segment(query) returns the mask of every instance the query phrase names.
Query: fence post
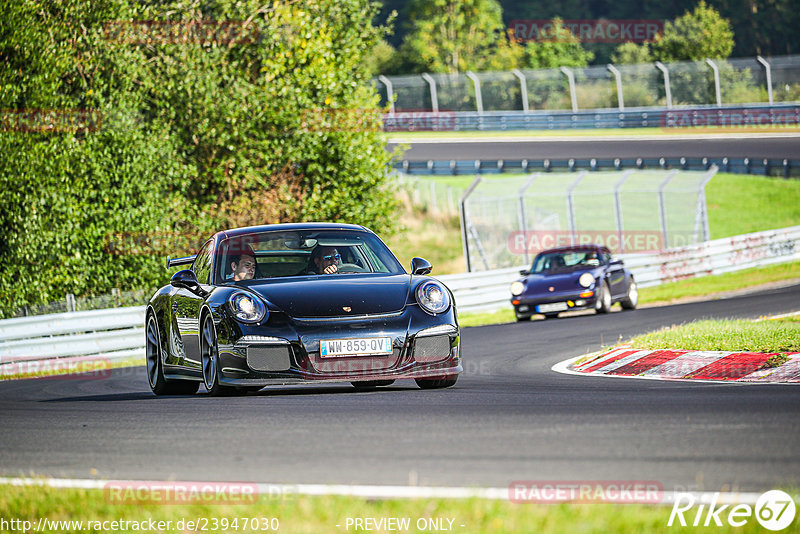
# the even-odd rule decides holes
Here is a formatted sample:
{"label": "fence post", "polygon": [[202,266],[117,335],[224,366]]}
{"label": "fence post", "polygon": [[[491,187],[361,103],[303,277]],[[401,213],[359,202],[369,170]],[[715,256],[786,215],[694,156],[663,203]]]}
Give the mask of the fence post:
{"label": "fence post", "polygon": [[620,195],[620,189],[625,182],[633,172],[633,170],[628,170],[623,172],[620,180],[616,183],[614,188],[615,204],[615,212],[618,231],[618,237],[620,244],[620,252],[625,253],[625,246],[623,238],[623,220]]}
{"label": "fence post", "polygon": [[573,194],[574,190],[579,184],[581,180],[585,177],[588,171],[582,171],[573,182],[567,190],[567,198],[569,222],[570,230],[571,244],[575,245],[576,223],[575,218]]}
{"label": "fence post", "polygon": [[529,264],[529,259],[527,247],[527,238],[526,234],[527,230],[527,219],[524,198],[525,193],[539,175],[539,173],[534,173],[518,192],[518,212],[520,227],[525,244],[523,251],[523,255],[525,264]]}
{"label": "fence post", "polygon": [[669,72],[666,66],[661,62],[656,60],[655,65],[662,73],[664,78],[666,105],[668,109],[672,109],[672,101],[670,80],[669,76]]}
{"label": "fence post", "polygon": [[577,113],[578,109],[577,98],[575,84],[574,74],[570,68],[564,67],[560,67],[560,71],[567,77],[569,85],[571,99],[572,111]]}
{"label": "fence post", "polygon": [[437,90],[435,80],[428,73],[424,73],[420,76],[429,84],[432,107],[432,113],[439,113]]}
{"label": "fence post", "polygon": [[520,80],[520,86],[521,92],[522,106],[523,112],[529,112],[529,105],[527,91],[527,84],[526,79],[524,73],[518,69],[513,69],[512,71],[515,76]]}
{"label": "fence post", "polygon": [[612,64],[608,64],[607,69],[615,76],[618,100],[618,107],[620,111],[624,111],[624,101],[622,84],[622,80],[620,71]]}
{"label": "fence post", "polygon": [[437,213],[436,186],[434,180],[430,178],[430,205],[431,215],[435,217]]}
{"label": "fence post", "polygon": [[470,254],[468,242],[469,229],[468,228],[469,224],[466,203],[467,200],[482,179],[483,178],[478,174],[474,180],[463,194],[460,200],[460,219],[462,234],[462,245],[466,264],[467,272],[472,272]]}
{"label": "fence post", "polygon": [[698,225],[702,222],[703,236],[703,241],[710,241],[710,233],[706,200],[705,193],[705,188],[707,184],[715,175],[718,171],[718,167],[716,165],[712,165],[707,172],[698,188],[698,199],[693,239],[696,244],[699,231]]}
{"label": "fence post", "polygon": [[66,311],[71,312],[77,311],[76,310],[76,303],[74,294],[70,293],[66,294]]}
{"label": "fence post", "polygon": [[662,229],[662,235],[664,248],[669,248],[666,218],[666,214],[664,196],[664,189],[675,175],[679,172],[675,170],[668,174],[659,186],[658,190],[659,210]]}
{"label": "fence post", "polygon": [[717,106],[722,106],[721,91],[720,84],[719,71],[718,67],[715,62],[706,57],[705,62],[712,68],[714,75],[715,90],[716,96],[716,100]]}
{"label": "fence post", "polygon": [[385,85],[387,92],[387,99],[390,106],[389,113],[392,117],[395,113],[395,108],[393,88],[391,81],[387,77],[383,75],[378,76],[379,81]]}
{"label": "fence post", "polygon": [[768,100],[770,105],[774,104],[773,103],[773,92],[771,74],[771,66],[769,62],[765,60],[762,56],[757,56],[756,58],[759,63],[763,66],[765,70],[766,82],[768,94]]}
{"label": "fence post", "polygon": [[467,71],[466,76],[472,80],[474,87],[476,102],[476,111],[480,114],[484,112],[483,105],[482,96],[480,84],[480,80],[475,73],[471,71]]}

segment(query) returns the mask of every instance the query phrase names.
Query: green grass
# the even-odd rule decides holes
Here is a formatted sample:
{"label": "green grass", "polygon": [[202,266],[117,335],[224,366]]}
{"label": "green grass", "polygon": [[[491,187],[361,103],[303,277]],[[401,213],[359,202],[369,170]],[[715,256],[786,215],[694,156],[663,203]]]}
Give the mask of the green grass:
{"label": "green grass", "polygon": [[640,304],[669,303],[683,298],[703,296],[747,288],[773,282],[800,278],[800,261],[786,263],[757,268],[753,268],[725,274],[700,277],[668,283],[653,287],[640,289]]}
{"label": "green grass", "polygon": [[[102,490],[87,490],[0,486],[0,517],[7,521],[13,519],[35,522],[44,517],[52,520],[119,521],[172,521],[172,526],[160,532],[182,532],[175,527],[179,520],[208,519],[208,532],[272,532],[268,530],[235,529],[230,527],[235,518],[278,518],[280,531],[293,534],[331,532],[358,532],[353,527],[347,528],[347,518],[409,518],[412,526],[409,532],[419,532],[414,526],[419,518],[453,519],[453,532],[474,533],[560,532],[605,533],[646,532],[650,533],[689,532],[709,532],[709,528],[667,527],[671,509],[667,506],[592,504],[516,504],[501,500],[466,499],[382,500],[342,497],[325,497],[285,496],[271,499],[263,496],[256,504],[238,505],[184,505],[120,504],[108,502]],[[754,517],[742,528],[713,528],[713,532],[750,533],[762,531]],[[214,518],[228,521],[229,529],[211,530]],[[81,530],[66,527],[57,532],[109,532],[95,528]],[[800,532],[800,521],[795,521],[785,532]],[[112,532],[140,532],[133,529]]]}
{"label": "green grass", "polygon": [[[645,136],[680,136],[684,137],[688,134],[706,134],[720,133],[740,134],[744,131],[751,132],[750,130],[735,130],[728,128],[717,129],[713,128],[696,129],[689,128],[613,128],[611,129],[565,129],[531,130],[483,131],[447,131],[397,132],[387,134],[387,138],[391,140],[395,138],[406,139],[462,137],[466,138],[489,137],[495,138],[514,137],[602,137]],[[779,132],[794,133],[798,131],[798,127],[782,127],[754,132],[772,133]]]}
{"label": "green grass", "polygon": [[706,185],[706,195],[709,217],[709,226],[712,239],[716,239],[760,231],[800,225],[800,180],[787,180],[757,176],[719,173]]}
{"label": "green grass", "polygon": [[635,348],[648,349],[672,349],[691,350],[771,352],[800,352],[800,318],[793,317],[779,319],[758,321],[744,320],[703,320],[669,327],[631,339],[629,344]]}

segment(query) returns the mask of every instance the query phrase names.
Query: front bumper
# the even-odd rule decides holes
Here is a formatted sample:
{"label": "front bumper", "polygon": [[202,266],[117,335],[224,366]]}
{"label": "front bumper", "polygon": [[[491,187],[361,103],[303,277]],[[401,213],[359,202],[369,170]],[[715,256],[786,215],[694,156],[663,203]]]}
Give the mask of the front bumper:
{"label": "front bumper", "polygon": [[[294,384],[312,382],[346,382],[409,378],[438,378],[460,374],[463,370],[460,358],[460,332],[453,309],[437,317],[430,316],[415,306],[408,306],[403,312],[370,316],[275,320],[268,325],[252,327],[232,323],[229,335],[219,343],[220,373],[220,384],[240,387]],[[387,337],[392,340],[392,354],[336,357],[323,357],[320,353],[320,340]]]}
{"label": "front bumper", "polygon": [[[538,295],[530,297],[523,295],[516,297],[512,297],[511,302],[514,307],[515,313],[519,318],[528,317],[537,314],[562,313],[560,312],[594,309],[596,304],[597,299],[596,292],[592,291],[590,297],[585,294],[591,290],[586,290],[578,292],[569,292],[544,296]],[[552,306],[540,312],[538,306]],[[553,307],[563,303],[563,309],[560,307]]]}

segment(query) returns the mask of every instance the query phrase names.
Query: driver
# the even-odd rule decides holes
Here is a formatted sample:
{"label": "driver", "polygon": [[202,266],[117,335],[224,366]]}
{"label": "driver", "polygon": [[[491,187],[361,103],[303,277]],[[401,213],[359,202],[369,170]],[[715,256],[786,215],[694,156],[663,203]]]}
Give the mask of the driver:
{"label": "driver", "polygon": [[249,245],[245,245],[244,247],[236,251],[232,250],[228,260],[232,274],[230,276],[235,281],[250,280],[254,278],[257,265],[254,252]]}
{"label": "driver", "polygon": [[338,272],[338,265],[341,257],[337,249],[333,247],[318,246],[314,251],[312,255],[312,264],[311,269],[314,274],[332,274]]}

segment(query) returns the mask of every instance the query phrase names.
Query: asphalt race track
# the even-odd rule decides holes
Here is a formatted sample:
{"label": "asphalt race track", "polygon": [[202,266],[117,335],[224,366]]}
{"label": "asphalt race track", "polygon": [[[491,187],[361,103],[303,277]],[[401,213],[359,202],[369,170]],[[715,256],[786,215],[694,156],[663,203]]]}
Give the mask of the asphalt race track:
{"label": "asphalt race track", "polygon": [[328,483],[454,485],[505,487],[513,480],[644,480],[661,482],[666,490],[761,490],[800,482],[800,387],[785,385],[747,385],[649,381],[564,375],[549,370],[554,363],[641,332],[699,317],[750,317],[799,309],[800,285],[731,299],[543,321],[464,329],[462,346],[466,372],[452,390],[421,391],[410,380],[382,390],[357,394],[349,385],[279,388],[235,398],[188,397],[156,398],[149,391],[143,367],[117,370],[107,379],[55,379],[0,382],[0,474],[9,476],[38,474],[58,477],[252,481],[282,483]]}
{"label": "asphalt race track", "polygon": [[[800,159],[800,136],[713,137],[697,139],[674,137],[612,137],[603,138],[578,137],[549,140],[545,137],[514,140],[499,138],[493,140],[467,139],[449,141],[442,139],[415,140],[400,159],[413,160],[434,160],[509,159],[519,160],[605,158],[710,157]],[[393,150],[399,144],[394,140],[387,145],[388,150]]]}

